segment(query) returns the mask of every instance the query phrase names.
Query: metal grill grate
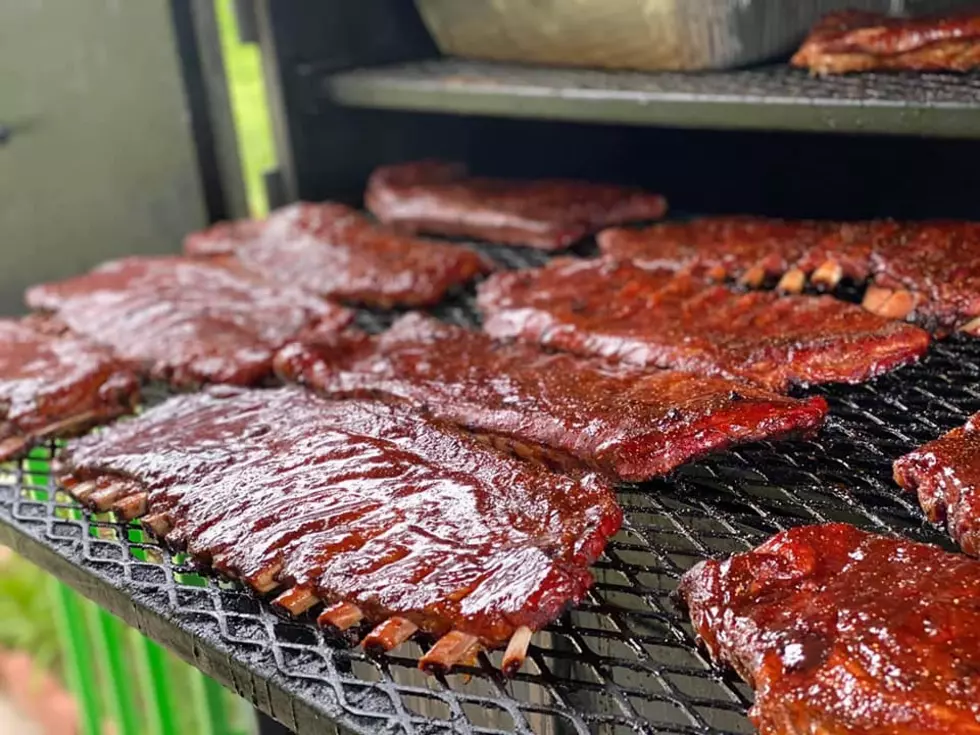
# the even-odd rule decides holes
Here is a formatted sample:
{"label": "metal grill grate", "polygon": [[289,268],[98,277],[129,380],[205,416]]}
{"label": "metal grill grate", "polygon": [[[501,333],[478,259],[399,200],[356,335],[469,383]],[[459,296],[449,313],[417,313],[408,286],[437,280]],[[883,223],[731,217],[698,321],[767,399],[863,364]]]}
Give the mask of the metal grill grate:
{"label": "metal grill grate", "polygon": [[[949,546],[943,534],[924,524],[915,499],[891,484],[891,460],[961,422],[980,408],[980,340],[955,338],[936,345],[923,362],[862,386],[827,388],[833,419],[816,440],[752,445],[687,466],[668,479],[620,489],[627,523],[595,568],[597,580],[587,602],[535,637],[525,669],[511,682],[499,676],[500,653],[481,657],[480,667],[432,679],[414,668],[422,649],[413,641],[391,655],[373,660],[348,642],[319,631],[310,619],[286,620],[236,584],[198,575],[182,555],[171,555],[136,526],[115,523],[111,514],[89,514],[53,486],[49,469],[52,447],[37,449],[27,460],[0,466],[0,538],[181,655],[299,733],[322,733],[328,720],[360,732],[421,733],[752,733],[744,714],[751,701],[751,690],[730,676],[712,669],[696,648],[685,618],[670,599],[678,577],[701,558],[745,550],[786,526],[840,520],[878,531],[890,531]],[[438,310],[443,319],[474,325],[471,295],[461,295]],[[510,266],[528,264],[531,256],[516,250],[490,250]],[[361,312],[361,325],[378,330],[392,315]]]}

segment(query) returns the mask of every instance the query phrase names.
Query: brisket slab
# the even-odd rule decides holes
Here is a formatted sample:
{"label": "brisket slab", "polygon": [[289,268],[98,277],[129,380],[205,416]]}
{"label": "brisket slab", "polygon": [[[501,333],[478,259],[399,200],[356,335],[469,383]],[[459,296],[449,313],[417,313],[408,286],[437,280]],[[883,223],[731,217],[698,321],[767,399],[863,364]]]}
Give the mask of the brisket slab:
{"label": "brisket slab", "polygon": [[588,568],[620,525],[621,515],[612,488],[594,475],[563,476],[509,456],[404,408],[362,401],[330,402],[296,387],[261,391],[222,387],[199,394],[176,396],[132,421],[70,443],[62,460],[61,483],[82,502],[131,517],[143,515],[145,524],[175,548],[185,548],[197,560],[262,592],[285,589],[275,602],[296,614],[326,602],[325,620],[339,623],[336,612],[378,625],[372,639],[383,648],[397,643],[416,629],[469,646],[446,659],[430,652],[434,669],[475,648],[504,646],[519,630],[537,631],[582,598],[592,581]]}
{"label": "brisket slab", "polygon": [[820,75],[879,70],[942,71],[967,71],[980,66],[980,12],[964,12],[943,17],[895,18],[872,12],[844,11],[830,14],[821,20],[793,58],[792,64]]}
{"label": "brisket slab", "polygon": [[973,735],[980,733],[980,562],[924,544],[870,534],[848,525],[834,524],[791,529],[779,534],[755,550],[720,561],[705,561],[684,575],[678,591],[688,607],[695,630],[714,661],[732,668],[756,690],[756,702],[749,715],[762,735],[798,735],[813,733],[832,735]]}
{"label": "brisket slab", "polygon": [[822,424],[827,410],[824,399],[795,400],[721,378],[706,378],[670,371],[649,372],[561,354],[548,354],[527,343],[498,344],[487,336],[416,314],[409,314],[378,337],[350,333],[341,339],[288,345],[277,355],[276,368],[285,379],[298,381],[331,398],[372,397],[405,403],[495,441],[498,445],[538,459],[556,452],[623,480],[638,481],[665,474],[691,459],[740,443],[814,433]]}
{"label": "brisket slab", "polygon": [[667,206],[664,197],[635,188],[570,180],[544,180],[528,181],[471,177],[461,164],[433,161],[421,161],[379,168],[370,178],[365,197],[368,208],[379,220],[407,231],[476,238],[494,242],[552,250],[565,248],[605,227],[623,223],[657,219],[664,215]]}
{"label": "brisket slab", "polygon": [[0,324],[0,462],[18,456],[40,440],[71,435],[130,412],[136,405],[139,395],[139,381],[134,371],[103,349],[81,339],[39,331],[31,320],[1,319]]}
{"label": "brisket slab", "polygon": [[791,387],[833,382],[858,383],[918,359],[927,349],[930,335],[916,327],[886,319],[827,296],[787,296],[769,292],[738,293],[687,274],[647,270],[626,262],[557,259],[540,269],[497,274],[481,285],[478,302],[485,319],[484,330],[497,338],[518,338],[577,355],[601,357],[644,367],[672,368],[698,374],[746,380],[779,392]]}
{"label": "brisket slab", "polygon": [[273,355],[278,348],[305,329],[316,327],[325,331],[345,325],[352,315],[346,310],[292,287],[271,285],[239,269],[187,258],[165,257],[131,257],[107,263],[84,275],[28,289],[27,302],[33,308],[51,313],[73,333],[109,347],[116,357],[140,365],[152,379],[167,381],[180,388],[207,383],[257,384],[271,376]]}
{"label": "brisket slab", "polygon": [[951,536],[965,552],[973,556],[980,556],[980,414],[976,414],[962,427],[957,428],[897,460],[894,464],[894,476],[899,486],[917,492],[920,503],[931,522],[945,525]]}
{"label": "brisket slab", "polygon": [[350,207],[333,203],[298,203],[278,210],[263,221],[224,222],[189,236],[185,241],[185,253],[192,256],[233,255],[244,268],[272,281],[299,287],[321,296],[383,308],[395,306],[424,306],[438,303],[450,291],[491,270],[491,262],[464,246],[414,238],[375,223]]}

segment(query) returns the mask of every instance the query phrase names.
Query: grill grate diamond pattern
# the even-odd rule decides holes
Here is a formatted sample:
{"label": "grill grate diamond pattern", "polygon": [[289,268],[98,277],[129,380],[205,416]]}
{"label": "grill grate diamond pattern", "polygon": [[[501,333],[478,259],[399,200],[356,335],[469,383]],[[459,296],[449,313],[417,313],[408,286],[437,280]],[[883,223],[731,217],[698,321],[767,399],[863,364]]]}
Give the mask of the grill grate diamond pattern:
{"label": "grill grate diamond pattern", "polygon": [[[235,583],[199,575],[183,554],[171,554],[134,524],[118,524],[111,514],[89,514],[54,487],[49,466],[54,446],[38,448],[24,461],[0,465],[0,538],[37,561],[301,733],[322,732],[326,721],[370,733],[602,733],[728,734],[754,732],[744,713],[751,702],[751,690],[728,674],[712,669],[696,647],[686,619],[670,598],[679,576],[701,558],[745,550],[781,529],[805,523],[844,521],[884,533],[890,531],[950,547],[943,534],[924,523],[916,501],[891,482],[891,460],[960,423],[980,408],[980,341],[956,337],[936,345],[924,361],[865,385],[824,389],[833,411],[829,425],[815,440],[756,444],[686,466],[667,479],[620,489],[627,522],[594,569],[597,580],[587,602],[535,637],[525,669],[511,682],[499,675],[500,652],[481,656],[480,666],[443,677],[425,677],[415,667],[421,647],[412,641],[390,655],[373,660],[349,642],[318,630],[309,615],[297,621],[285,619]],[[437,310],[441,317],[462,324],[475,325],[471,294],[462,294]],[[359,322],[370,329],[381,329],[393,315],[361,311]],[[520,251],[507,250],[506,266],[529,263]]]}

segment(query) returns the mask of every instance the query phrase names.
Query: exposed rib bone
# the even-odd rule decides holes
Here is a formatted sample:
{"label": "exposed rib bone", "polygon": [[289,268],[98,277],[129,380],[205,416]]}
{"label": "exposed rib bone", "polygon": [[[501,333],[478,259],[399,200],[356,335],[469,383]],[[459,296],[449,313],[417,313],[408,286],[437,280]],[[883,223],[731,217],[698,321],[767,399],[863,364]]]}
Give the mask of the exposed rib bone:
{"label": "exposed rib bone", "polygon": [[391,650],[407,640],[418,630],[417,626],[408,619],[400,617],[392,617],[377,626],[363,639],[362,646],[370,653],[379,653]]}
{"label": "exposed rib bone", "polygon": [[247,581],[251,587],[261,594],[267,593],[277,588],[279,585],[277,578],[282,570],[283,566],[282,562],[277,561],[269,565],[250,577]]}
{"label": "exposed rib bone", "polygon": [[127,496],[115,502],[112,506],[112,510],[124,520],[130,520],[140,517],[146,513],[148,505],[148,492],[139,492]]}
{"label": "exposed rib bone", "polygon": [[533,632],[527,626],[521,626],[512,636],[504,655],[502,663],[502,671],[507,676],[514,676],[520,669],[523,665],[527,654],[527,649]]}
{"label": "exposed rib bone", "polygon": [[326,608],[318,617],[317,621],[320,626],[326,627],[330,626],[340,631],[345,631],[361,622],[364,617],[363,613],[359,607],[350,603],[344,602],[340,602]]}
{"label": "exposed rib bone", "polygon": [[320,602],[312,590],[306,587],[296,586],[279,595],[272,603],[287,610],[294,616],[299,616]]}
{"label": "exposed rib bone", "polygon": [[0,440],[0,456],[4,456],[8,455],[13,456],[18,454],[24,450],[28,445],[28,441],[24,437],[16,436]]}
{"label": "exposed rib bone", "polygon": [[780,280],[777,286],[778,290],[789,293],[801,293],[805,287],[806,281],[806,276],[804,272],[797,268],[793,268],[785,273]]}
{"label": "exposed rib bone", "polygon": [[980,336],[980,316],[960,327],[960,331],[976,336]]}
{"label": "exposed rib bone", "polygon": [[727,272],[723,265],[717,265],[712,267],[706,272],[706,276],[709,280],[716,281],[724,281],[727,277]]}
{"label": "exposed rib bone", "polygon": [[765,281],[767,273],[765,268],[762,264],[757,264],[745,272],[739,279],[739,283],[754,288],[760,287]]}
{"label": "exposed rib bone", "polygon": [[79,501],[84,502],[95,492],[99,489],[99,487],[96,481],[86,481],[78,484],[68,489],[70,494]]}
{"label": "exposed rib bone", "polygon": [[885,318],[898,319],[904,319],[914,310],[916,302],[915,295],[905,289],[894,290],[871,286],[867,291],[862,304],[864,308]]}
{"label": "exposed rib bone", "polygon": [[143,525],[147,527],[159,538],[163,538],[169,533],[172,528],[172,524],[169,517],[163,513],[158,513],[145,516],[142,520]]}
{"label": "exposed rib bone", "polygon": [[831,289],[837,286],[843,276],[843,270],[839,263],[833,260],[827,260],[814,271],[810,279],[813,284],[827,287]]}
{"label": "exposed rib bone", "polygon": [[88,503],[94,506],[98,511],[103,512],[108,511],[115,502],[133,490],[133,485],[126,483],[117,481],[109,484],[94,491],[88,498]]}
{"label": "exposed rib bone", "polygon": [[458,631],[452,631],[439,639],[433,647],[420,659],[419,668],[428,673],[448,673],[458,662],[467,660],[475,655],[479,650],[479,640],[476,636]]}

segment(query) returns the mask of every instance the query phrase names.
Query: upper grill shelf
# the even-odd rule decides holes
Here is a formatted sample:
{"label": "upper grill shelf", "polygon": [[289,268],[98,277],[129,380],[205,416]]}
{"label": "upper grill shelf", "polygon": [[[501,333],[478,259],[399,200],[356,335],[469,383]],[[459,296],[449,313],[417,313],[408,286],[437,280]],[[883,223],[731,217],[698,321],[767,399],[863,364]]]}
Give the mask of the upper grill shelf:
{"label": "upper grill shelf", "polygon": [[445,59],[354,70],[331,75],[323,81],[323,93],[334,103],[358,107],[464,114],[693,128],[777,130],[815,132],[897,134],[952,138],[980,138],[980,75],[928,74],[864,74],[820,79],[783,65],[728,72],[690,73],[646,73],[556,69]]}

